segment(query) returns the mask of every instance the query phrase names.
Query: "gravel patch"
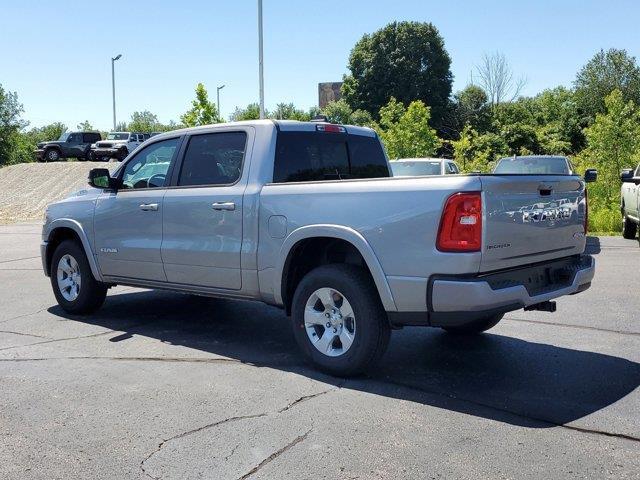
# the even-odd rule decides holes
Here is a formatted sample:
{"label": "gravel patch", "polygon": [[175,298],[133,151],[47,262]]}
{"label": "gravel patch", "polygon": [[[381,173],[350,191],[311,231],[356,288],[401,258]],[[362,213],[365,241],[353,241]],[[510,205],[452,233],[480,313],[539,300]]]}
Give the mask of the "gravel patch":
{"label": "gravel patch", "polygon": [[113,171],[121,164],[114,162],[107,163],[101,162],[56,162],[54,163],[25,163],[0,168],[0,223],[11,223],[20,221],[41,219],[48,204],[67,197],[71,193],[86,187],[88,174],[92,168],[106,167]]}

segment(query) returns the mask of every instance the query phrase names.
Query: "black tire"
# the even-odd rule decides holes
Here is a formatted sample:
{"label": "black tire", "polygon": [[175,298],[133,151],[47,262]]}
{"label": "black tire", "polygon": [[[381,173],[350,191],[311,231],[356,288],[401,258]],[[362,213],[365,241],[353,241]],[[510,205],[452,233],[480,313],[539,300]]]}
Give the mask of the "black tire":
{"label": "black tire", "polygon": [[[65,240],[55,250],[52,258],[50,275],[52,287],[58,304],[67,312],[73,314],[88,314],[98,309],[103,303],[106,297],[107,287],[104,283],[98,281],[94,278],[84,251],[77,241],[71,240]],[[58,268],[60,261],[65,255],[69,255],[75,260],[81,281],[80,282],[77,298],[70,300],[65,297],[61,290],[58,279]]]}
{"label": "black tire", "polygon": [[126,147],[122,147],[124,148],[119,149],[117,153],[117,159],[120,161],[122,161],[127,157],[128,153],[129,153],[127,148]]}
{"label": "black tire", "polygon": [[86,153],[84,159],[84,160],[89,161],[95,161],[95,154],[91,148],[89,148]]}
{"label": "black tire", "polygon": [[[390,328],[387,316],[374,284],[363,269],[348,264],[333,264],[315,268],[303,278],[296,289],[292,304],[292,321],[296,340],[305,355],[320,369],[330,374],[343,377],[359,374],[376,363],[382,356],[387,348],[390,336]],[[330,356],[322,352],[314,346],[305,327],[304,313],[307,302],[317,290],[322,288],[334,289],[345,297],[353,311],[353,341],[345,352],[337,356]],[[350,319],[346,318],[344,322],[345,327]],[[325,335],[324,330],[320,335],[319,340]]]}
{"label": "black tire", "polygon": [[60,152],[60,151],[55,148],[50,148],[45,151],[44,157],[44,161],[47,162],[54,162],[58,161],[62,158]]}
{"label": "black tire", "polygon": [[623,214],[623,225],[622,232],[623,238],[628,239],[635,239],[638,225]]}
{"label": "black tire", "polygon": [[504,313],[481,318],[462,325],[457,326],[441,327],[449,333],[460,335],[473,335],[481,333],[494,327],[503,319]]}

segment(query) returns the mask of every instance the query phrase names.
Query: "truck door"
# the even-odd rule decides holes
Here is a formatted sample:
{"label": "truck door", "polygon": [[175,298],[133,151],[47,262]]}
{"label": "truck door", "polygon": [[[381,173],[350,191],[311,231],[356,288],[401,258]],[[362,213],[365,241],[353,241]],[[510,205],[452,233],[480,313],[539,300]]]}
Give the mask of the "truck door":
{"label": "truck door", "polygon": [[243,196],[248,176],[247,145],[252,145],[253,129],[245,127],[231,127],[210,132],[192,134],[185,139],[184,153],[174,176],[176,185],[167,191],[164,201],[162,256],[168,282],[224,289],[241,290],[241,256],[243,237]]}
{"label": "truck door", "polygon": [[116,192],[104,192],[97,200],[94,217],[95,250],[102,274],[108,276],[166,282],[166,277],[163,269],[161,255],[163,200],[181,137],[176,137],[152,143],[125,162],[119,177],[121,187]]}

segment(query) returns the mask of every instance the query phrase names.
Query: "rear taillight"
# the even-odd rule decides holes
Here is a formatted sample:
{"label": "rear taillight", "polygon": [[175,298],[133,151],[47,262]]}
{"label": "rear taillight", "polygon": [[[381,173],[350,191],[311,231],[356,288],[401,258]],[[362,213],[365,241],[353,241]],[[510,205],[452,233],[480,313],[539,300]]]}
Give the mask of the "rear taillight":
{"label": "rear taillight", "polygon": [[448,252],[475,252],[481,250],[482,236],[482,201],[480,192],[465,192],[451,195],[446,202],[440,223],[436,245],[438,250]]}

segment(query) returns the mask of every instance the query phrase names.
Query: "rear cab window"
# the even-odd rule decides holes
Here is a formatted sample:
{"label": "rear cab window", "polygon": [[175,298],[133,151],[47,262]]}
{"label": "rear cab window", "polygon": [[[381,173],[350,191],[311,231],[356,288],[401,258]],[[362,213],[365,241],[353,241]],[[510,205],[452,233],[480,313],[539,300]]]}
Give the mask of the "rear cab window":
{"label": "rear cab window", "polygon": [[377,137],[343,132],[305,131],[278,131],[273,176],[273,183],[280,183],[389,177],[390,175],[383,149]]}

